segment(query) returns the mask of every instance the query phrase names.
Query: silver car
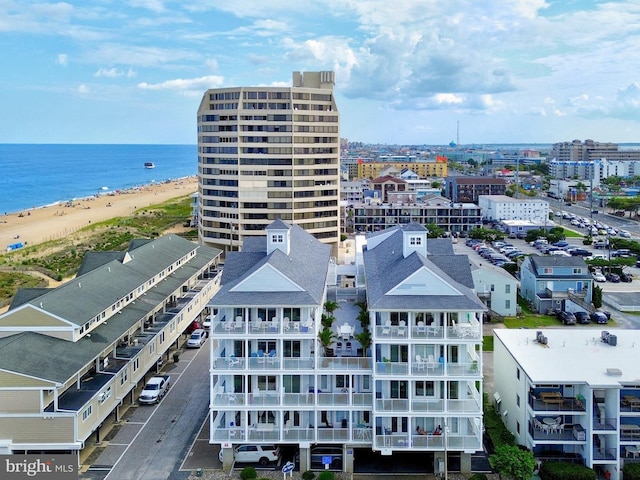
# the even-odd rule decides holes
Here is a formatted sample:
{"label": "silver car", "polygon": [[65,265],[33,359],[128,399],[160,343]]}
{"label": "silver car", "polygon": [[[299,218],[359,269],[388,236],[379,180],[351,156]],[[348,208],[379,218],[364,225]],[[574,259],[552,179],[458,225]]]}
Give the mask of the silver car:
{"label": "silver car", "polygon": [[207,336],[205,329],[195,329],[191,334],[186,344],[186,348],[199,348],[205,343]]}

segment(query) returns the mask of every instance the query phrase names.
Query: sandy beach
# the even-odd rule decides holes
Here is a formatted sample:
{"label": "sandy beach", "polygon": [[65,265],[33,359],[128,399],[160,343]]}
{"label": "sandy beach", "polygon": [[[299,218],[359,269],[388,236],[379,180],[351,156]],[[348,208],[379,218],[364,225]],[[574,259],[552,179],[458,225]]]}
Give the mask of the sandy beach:
{"label": "sandy beach", "polygon": [[0,216],[0,248],[3,254],[7,254],[7,246],[18,242],[27,243],[26,246],[63,238],[89,224],[120,216],[131,216],[135,210],[161,203],[173,198],[184,196],[197,192],[197,176],[149,185],[84,199],[79,199],[71,203],[31,209]]}

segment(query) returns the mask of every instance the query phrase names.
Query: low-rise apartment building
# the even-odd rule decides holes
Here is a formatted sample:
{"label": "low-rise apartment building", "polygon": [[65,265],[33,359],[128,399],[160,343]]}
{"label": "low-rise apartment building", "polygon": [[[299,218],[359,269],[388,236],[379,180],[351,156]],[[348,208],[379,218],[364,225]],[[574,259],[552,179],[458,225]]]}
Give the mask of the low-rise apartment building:
{"label": "low-rise apartment building", "polygon": [[483,219],[491,221],[514,220],[524,220],[532,222],[543,223],[549,218],[549,202],[541,199],[527,198],[518,199],[504,195],[480,195],[478,198],[478,206],[481,207]]}
{"label": "low-rise apartment building", "polygon": [[134,240],[127,251],[87,253],[77,277],[55,289],[20,289],[6,313],[0,315],[0,453],[79,452],[92,435],[99,442],[99,428],[109,416],[119,420],[121,405],[135,401],[132,392],[149,371],[155,371],[158,361],[167,357],[170,348],[175,348],[180,335],[206,311],[207,304],[217,290],[219,278],[214,274],[221,250],[201,246],[175,235],[168,235],[152,240]]}
{"label": "low-rise apartment building", "polygon": [[[459,457],[462,471],[471,471],[471,454],[482,449],[482,342],[481,317],[485,308],[475,294],[467,257],[454,254],[450,239],[427,240],[427,229],[415,223],[371,235],[362,257],[366,290],[353,287],[353,281],[342,283],[329,249],[299,227],[277,220],[266,229],[267,238],[248,240],[242,252],[230,252],[226,261],[220,290],[210,303],[215,312],[211,328],[218,341],[211,352],[211,396],[210,443],[221,445],[224,468],[229,468],[233,459],[232,448],[239,444],[289,444],[300,448],[300,470],[324,469],[313,449],[329,447],[342,453],[327,459],[329,468],[352,472],[359,448],[388,456],[396,452],[414,452],[425,455],[425,472],[442,471],[448,454]],[[328,309],[334,298],[338,310]]]}
{"label": "low-rise apartment building", "polygon": [[[441,196],[422,197],[421,201],[383,203],[372,202],[354,206],[351,222],[354,229],[359,232],[373,232],[400,225],[406,225],[413,221],[424,225],[433,224],[451,233],[467,232],[482,225],[481,209],[476,205],[469,203],[454,203]],[[417,194],[409,192],[405,195],[415,199]]]}
{"label": "low-rise apartment building", "polygon": [[622,479],[621,471],[626,463],[639,461],[640,441],[640,388],[637,362],[632,361],[640,344],[640,331],[614,329],[605,331],[573,327],[539,330],[513,329],[494,329],[494,371],[495,387],[494,400],[506,426],[515,436],[518,443],[532,450],[538,461],[565,461],[581,463],[599,472],[604,477],[608,471],[612,480]]}
{"label": "low-rise apartment building", "polygon": [[454,202],[473,203],[477,204],[480,195],[505,195],[507,184],[506,180],[500,178],[484,177],[461,177],[451,176],[446,178],[445,185],[445,196]]}

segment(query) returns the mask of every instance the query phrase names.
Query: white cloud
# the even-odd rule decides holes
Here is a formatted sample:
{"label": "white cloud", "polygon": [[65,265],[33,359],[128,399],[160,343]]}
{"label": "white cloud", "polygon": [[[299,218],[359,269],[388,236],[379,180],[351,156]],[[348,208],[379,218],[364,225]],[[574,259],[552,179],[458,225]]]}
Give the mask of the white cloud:
{"label": "white cloud", "polygon": [[106,68],[101,68],[93,74],[95,77],[99,77],[116,78],[125,75],[124,71],[120,69],[116,68],[104,69]]}
{"label": "white cloud", "polygon": [[137,85],[138,89],[153,91],[174,91],[183,93],[189,95],[202,95],[202,93],[208,89],[221,87],[224,81],[224,77],[220,76],[213,75],[196,78],[188,79],[175,79],[153,84],[142,82]]}
{"label": "white cloud", "polygon": [[206,60],[205,61],[205,66],[209,69],[213,71],[217,71],[219,67],[217,60],[213,59],[208,59]]}
{"label": "white cloud", "polygon": [[82,95],[85,95],[90,93],[90,90],[88,86],[84,84],[82,84],[77,87],[76,92]]}
{"label": "white cloud", "polygon": [[63,66],[68,66],[68,55],[66,54],[58,54],[56,58],[56,64]]}

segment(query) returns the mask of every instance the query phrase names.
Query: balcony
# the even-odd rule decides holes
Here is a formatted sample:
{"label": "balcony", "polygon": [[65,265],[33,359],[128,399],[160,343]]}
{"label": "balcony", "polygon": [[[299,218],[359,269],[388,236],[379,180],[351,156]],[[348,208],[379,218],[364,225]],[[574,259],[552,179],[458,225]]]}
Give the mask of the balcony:
{"label": "balcony", "polygon": [[620,402],[620,412],[640,412],[640,397],[633,395],[623,395]]}
{"label": "balcony", "polygon": [[285,318],[281,323],[276,317],[270,321],[258,320],[247,322],[246,323],[240,315],[234,320],[226,318],[223,314],[221,317],[216,316],[213,321],[211,326],[211,330],[213,334],[221,336],[236,336],[240,335],[261,336],[277,334],[295,337],[300,336],[303,338],[307,337],[311,337],[315,335],[314,323],[309,320],[305,322],[297,321],[289,321]]}
{"label": "balcony", "polygon": [[538,443],[543,443],[548,442],[553,443],[557,442],[561,443],[572,442],[586,443],[586,437],[584,428],[579,424],[570,424],[566,423],[561,419],[559,424],[550,425],[544,422],[547,418],[541,418],[534,422],[529,422],[529,435]]}
{"label": "balcony", "polygon": [[565,397],[559,392],[534,392],[534,394],[529,396],[528,404],[535,412],[577,412],[575,413],[585,412],[584,402],[578,400],[574,397]]}
{"label": "balcony", "polygon": [[392,325],[377,325],[375,328],[376,339],[380,340],[385,339],[399,339],[408,338],[410,329],[411,338],[422,339],[442,339],[446,330],[447,338],[451,339],[462,340],[473,339],[478,341],[481,337],[481,329],[479,324],[467,323],[463,323],[458,325],[445,327],[436,325],[416,325],[407,330],[407,327]]}
{"label": "balcony", "polygon": [[613,461],[617,460],[617,456],[618,452],[617,448],[605,448],[594,446],[593,449],[593,461]]}
{"label": "balcony", "polygon": [[219,407],[232,407],[248,405],[283,406],[288,406],[292,407],[299,406],[350,406],[369,407],[373,406],[372,393],[346,392],[340,392],[336,393],[328,392],[322,392],[314,393],[312,388],[308,393],[284,393],[278,394],[274,391],[251,393],[247,394],[241,393],[219,393],[214,395],[212,399],[212,405]]}
{"label": "balcony", "polygon": [[[439,377],[443,376],[462,377],[469,376],[478,377],[480,374],[478,360],[473,360],[466,362],[445,362],[444,358],[440,358],[437,362],[433,360],[424,360],[412,363],[410,371],[414,374]],[[376,373],[383,376],[388,375],[407,375],[408,364],[403,362],[376,362]]]}

